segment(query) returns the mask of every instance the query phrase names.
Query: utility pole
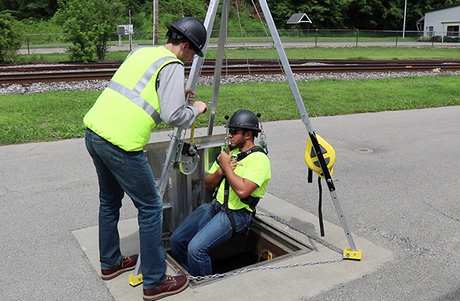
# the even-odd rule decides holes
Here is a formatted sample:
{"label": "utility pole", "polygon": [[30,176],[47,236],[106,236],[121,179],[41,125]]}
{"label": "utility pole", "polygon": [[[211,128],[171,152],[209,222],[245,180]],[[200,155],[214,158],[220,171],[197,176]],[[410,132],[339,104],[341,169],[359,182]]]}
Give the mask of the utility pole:
{"label": "utility pole", "polygon": [[132,25],[131,20],[131,10],[129,10],[129,21],[128,26],[129,42],[129,49],[131,53],[132,50],[132,35],[133,33],[131,29]]}
{"label": "utility pole", "polygon": [[153,0],[153,45],[159,44],[158,43],[158,0]]}
{"label": "utility pole", "polygon": [[403,31],[402,36],[403,40],[405,37],[405,32],[406,20],[407,4],[407,0],[405,0],[404,9],[403,27]]}

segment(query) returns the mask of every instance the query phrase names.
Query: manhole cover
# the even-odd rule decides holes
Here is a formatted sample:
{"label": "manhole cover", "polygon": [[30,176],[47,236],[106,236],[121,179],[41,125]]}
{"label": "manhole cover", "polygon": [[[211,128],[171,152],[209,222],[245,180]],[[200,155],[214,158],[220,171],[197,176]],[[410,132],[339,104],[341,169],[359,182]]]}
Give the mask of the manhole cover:
{"label": "manhole cover", "polygon": [[373,151],[372,149],[366,148],[358,148],[354,150],[354,152],[363,153],[372,153]]}

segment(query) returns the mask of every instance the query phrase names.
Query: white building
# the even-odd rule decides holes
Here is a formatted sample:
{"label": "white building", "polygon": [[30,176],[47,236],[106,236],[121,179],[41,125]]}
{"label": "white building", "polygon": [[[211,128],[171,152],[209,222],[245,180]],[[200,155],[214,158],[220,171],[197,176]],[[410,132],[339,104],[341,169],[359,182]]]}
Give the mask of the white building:
{"label": "white building", "polygon": [[430,37],[435,36],[448,37],[459,37],[460,19],[460,4],[452,5],[440,8],[430,10],[425,12],[424,23],[424,36]]}

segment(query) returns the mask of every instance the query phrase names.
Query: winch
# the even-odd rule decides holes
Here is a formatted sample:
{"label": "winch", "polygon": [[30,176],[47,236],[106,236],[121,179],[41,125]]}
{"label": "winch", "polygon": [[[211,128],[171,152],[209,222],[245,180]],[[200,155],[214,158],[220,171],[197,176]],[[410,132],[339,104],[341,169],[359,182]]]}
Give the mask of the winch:
{"label": "winch", "polygon": [[199,159],[200,161],[200,156],[198,155],[197,146],[195,145],[181,140],[178,146],[178,150],[176,158],[176,163],[178,163],[180,171],[185,175],[189,175],[193,173],[196,169],[198,165]]}

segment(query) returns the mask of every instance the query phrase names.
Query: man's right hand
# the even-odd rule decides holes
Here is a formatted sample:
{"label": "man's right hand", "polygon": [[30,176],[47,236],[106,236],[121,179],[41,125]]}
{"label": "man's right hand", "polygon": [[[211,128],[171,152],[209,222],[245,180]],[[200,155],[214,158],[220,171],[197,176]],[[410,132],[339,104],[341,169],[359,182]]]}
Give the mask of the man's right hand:
{"label": "man's right hand", "polygon": [[199,109],[200,110],[200,114],[202,114],[206,112],[207,110],[207,106],[204,102],[200,101],[195,101],[193,105],[193,107],[195,107]]}

